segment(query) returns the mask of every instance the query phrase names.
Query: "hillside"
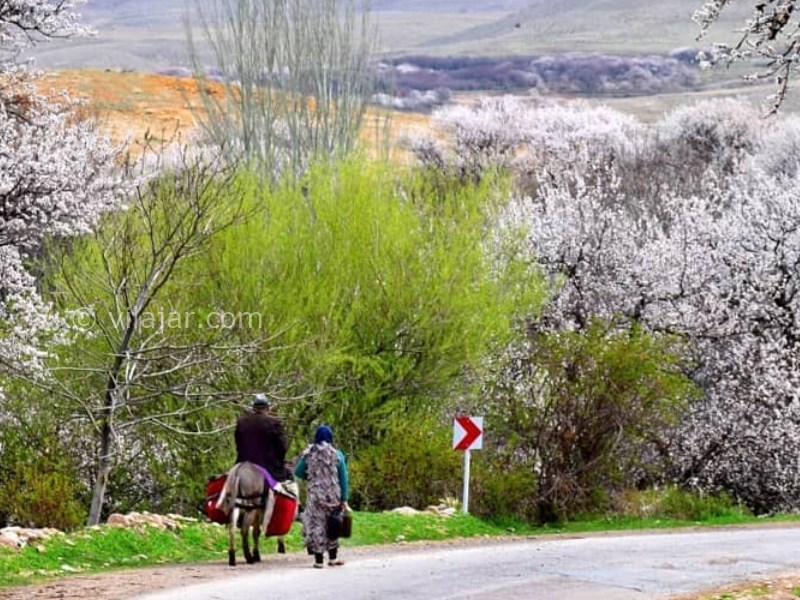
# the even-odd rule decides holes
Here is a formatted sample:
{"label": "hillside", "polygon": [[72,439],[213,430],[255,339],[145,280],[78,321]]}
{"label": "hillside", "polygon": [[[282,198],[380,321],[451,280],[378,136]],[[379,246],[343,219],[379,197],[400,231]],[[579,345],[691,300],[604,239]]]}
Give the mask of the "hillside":
{"label": "hillside", "polygon": [[[691,13],[702,4],[702,0],[666,0],[658,3],[645,0],[448,0],[434,2],[419,0],[376,0],[373,5],[380,32],[381,50],[387,54],[451,54],[486,55],[581,51],[635,54],[666,52],[678,47],[694,45],[697,27],[691,20]],[[185,0],[90,0],[83,9],[84,21],[94,24],[100,33],[95,38],[41,44],[35,54],[41,65],[51,67],[98,67],[155,71],[165,67],[186,64],[184,22]],[[747,3],[734,3],[714,30],[711,39],[730,40],[748,11]]]}
{"label": "hillside", "polygon": [[[97,116],[103,130],[118,142],[129,140],[135,144],[143,139],[146,132],[161,138],[169,139],[178,134],[184,138],[196,128],[196,110],[200,104],[196,86],[192,80],[153,74],[115,72],[86,69],[82,70],[66,70],[48,74],[42,87],[56,91],[66,89],[73,95],[87,100],[87,113]],[[392,113],[388,132],[391,148],[397,148],[399,140],[428,127],[428,117],[419,114],[401,113]],[[383,143],[385,132],[385,110],[369,109],[361,135],[367,147],[371,148]],[[221,93],[221,88],[212,88],[212,92]]]}
{"label": "hillside", "polygon": [[[623,53],[667,52],[679,47],[697,45],[696,38],[698,27],[691,19],[693,12],[703,4],[697,0],[669,0],[658,2],[635,0],[529,0],[524,6],[492,22],[461,30],[450,36],[433,39],[429,44],[434,48],[447,48],[453,51],[469,53],[491,46],[498,52],[558,52],[569,51]],[[734,30],[742,25],[750,10],[748,3],[735,3],[723,13],[722,20],[713,28],[712,39],[731,40]]]}

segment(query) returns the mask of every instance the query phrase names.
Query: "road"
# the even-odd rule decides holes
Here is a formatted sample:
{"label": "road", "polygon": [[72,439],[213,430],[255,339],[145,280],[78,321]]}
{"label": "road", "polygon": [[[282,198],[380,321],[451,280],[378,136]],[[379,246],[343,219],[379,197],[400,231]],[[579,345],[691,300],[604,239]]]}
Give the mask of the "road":
{"label": "road", "polygon": [[452,547],[409,548],[370,553],[369,549],[343,550],[348,565],[312,570],[311,561],[279,566],[248,575],[246,566],[238,567],[237,577],[137,597],[141,600],[262,600],[269,597],[284,600],[533,600],[625,600],[668,597],[800,567],[800,528],[775,528],[771,527],[674,533],[586,537],[567,539],[544,538]]}

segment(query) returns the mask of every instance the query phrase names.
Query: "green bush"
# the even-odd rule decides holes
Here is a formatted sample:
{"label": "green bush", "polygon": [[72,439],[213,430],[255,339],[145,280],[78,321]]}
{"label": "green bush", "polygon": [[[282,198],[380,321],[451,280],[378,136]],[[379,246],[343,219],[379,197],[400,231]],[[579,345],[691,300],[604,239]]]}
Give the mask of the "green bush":
{"label": "green bush", "polygon": [[613,509],[617,514],[630,517],[671,519],[695,521],[703,521],[719,517],[727,517],[738,514],[746,514],[745,510],[725,494],[717,495],[700,494],[692,491],[688,491],[676,486],[667,486],[662,488],[649,488],[645,490],[628,490],[619,494],[614,503]]}
{"label": "green bush", "polygon": [[59,472],[40,464],[26,464],[17,465],[10,478],[3,480],[0,486],[0,504],[10,508],[9,516],[15,524],[32,527],[52,527],[63,530],[71,530],[82,524],[85,516],[85,507],[77,500],[78,490],[75,480],[69,473]]}
{"label": "green bush", "polygon": [[513,518],[532,523],[536,518],[536,497],[535,492],[536,480],[532,469],[518,465],[505,465],[498,461],[492,462],[473,461],[470,485],[470,514],[491,519],[504,518]]}
{"label": "green bush", "polygon": [[696,390],[684,375],[681,341],[674,338],[650,335],[638,328],[618,329],[613,322],[594,321],[586,330],[533,334],[528,345],[511,351],[496,371],[502,375],[488,385],[489,408],[487,419],[499,445],[509,457],[517,456],[519,464],[528,465],[536,475],[532,491],[536,496],[538,520],[543,523],[567,520],[580,513],[592,513],[606,508],[609,494],[615,490],[636,485],[635,478],[647,470],[644,457],[650,456],[653,444],[675,420]]}
{"label": "green bush", "polygon": [[81,524],[85,517],[85,507],[79,499],[84,491],[72,465],[59,445],[59,435],[43,419],[37,424],[18,423],[0,432],[0,521],[31,527],[53,527],[63,530],[71,530]]}
{"label": "green bush", "polygon": [[362,450],[351,460],[352,504],[361,510],[373,510],[388,509],[406,505],[421,509],[429,505],[438,503],[441,499],[459,495],[461,477],[460,454],[451,449],[450,430],[430,417],[415,415],[392,419],[378,443]]}

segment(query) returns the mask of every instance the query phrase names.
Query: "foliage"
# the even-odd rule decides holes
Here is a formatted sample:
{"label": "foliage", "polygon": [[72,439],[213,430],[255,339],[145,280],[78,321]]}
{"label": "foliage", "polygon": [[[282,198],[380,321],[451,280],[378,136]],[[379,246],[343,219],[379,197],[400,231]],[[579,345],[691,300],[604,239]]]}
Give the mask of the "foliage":
{"label": "foliage", "polygon": [[439,503],[441,499],[458,495],[461,485],[460,454],[451,449],[450,431],[439,422],[429,416],[414,413],[390,420],[381,439],[368,447],[359,451],[355,459],[350,461],[352,496],[350,504],[361,510],[371,510],[404,506],[412,506],[420,509]]}
{"label": "foliage", "polygon": [[702,521],[722,517],[735,517],[746,512],[726,495],[707,495],[685,490],[673,485],[660,488],[649,488],[642,490],[627,490],[615,496],[612,509],[615,515],[623,515],[629,517],[674,519],[690,521]]}
{"label": "foliage", "polygon": [[[83,489],[78,478],[73,460],[60,441],[60,426],[52,413],[16,410],[12,411],[7,405],[3,411],[5,425],[0,431],[0,527],[7,522],[33,527],[54,527],[64,530],[73,529],[83,521]],[[26,405],[32,398],[26,398]]]}
{"label": "foliage", "polygon": [[203,102],[203,111],[197,114],[208,139],[232,152],[241,153],[246,160],[255,162],[267,177],[279,179],[284,172],[300,175],[314,159],[343,157],[355,147],[366,103],[372,92],[369,60],[375,50],[375,38],[370,19],[369,2],[352,0],[207,0],[198,6],[205,40],[211,48],[215,62],[212,69],[225,87],[224,97],[216,97],[204,84],[207,78],[188,27],[190,51]]}
{"label": "foliage", "polygon": [[680,372],[680,347],[671,340],[654,337],[636,328],[618,331],[608,324],[593,322],[583,331],[532,334],[527,342],[511,348],[493,371],[498,375],[486,385],[492,431],[496,432],[500,454],[516,457],[516,464],[530,465],[535,476],[535,484],[530,492],[535,500],[538,520],[545,522],[565,520],[578,512],[596,509],[596,500],[615,488],[633,485],[642,473],[644,458],[653,452],[666,425],[676,420],[692,391],[691,384]]}
{"label": "foliage", "polygon": [[530,464],[522,464],[509,454],[495,451],[489,446],[485,446],[485,451],[472,455],[470,483],[470,513],[491,520],[513,519],[527,523],[535,523],[537,518],[536,477]]}
{"label": "foliage", "polygon": [[[339,444],[354,458],[360,450],[391,435],[397,421],[440,412],[444,397],[464,386],[464,375],[488,350],[508,338],[516,313],[534,311],[541,295],[538,279],[509,245],[487,244],[485,235],[504,195],[500,182],[444,188],[421,176],[391,173],[389,167],[359,160],[334,167],[322,165],[311,170],[301,186],[264,187],[257,176],[200,162],[143,182],[126,211],[105,216],[94,234],[49,248],[46,285],[52,299],[82,335],[74,335],[71,345],[54,349],[50,381],[26,381],[27,390],[43,390],[48,396],[47,408],[63,421],[59,434],[77,469],[81,490],[94,488],[92,520],[110,512],[137,509],[192,512],[207,476],[227,469],[232,459],[230,430],[241,398],[257,390],[271,395],[298,451],[307,432],[323,420],[333,424]],[[442,485],[421,482],[417,494],[437,497]],[[41,391],[32,405],[42,406]]]}
{"label": "foliage", "polygon": [[389,166],[357,159],[334,167],[318,165],[304,178],[300,187],[285,186],[256,198],[252,217],[218,238],[197,268],[209,274],[197,279],[210,283],[194,295],[234,313],[257,313],[263,317],[263,329],[278,334],[283,351],[270,352],[246,374],[256,386],[279,379],[296,382],[295,396],[275,398],[295,435],[311,434],[314,425],[325,420],[334,427],[337,443],[353,458],[355,450],[380,439],[387,423],[402,416],[414,419],[418,409],[438,404],[462,383],[464,374],[490,348],[508,338],[516,314],[535,310],[541,294],[537,276],[522,263],[512,247],[494,247],[484,242],[492,216],[498,209],[501,188],[491,182],[441,188],[422,176],[394,173]]}
{"label": "foliage", "polygon": [[[248,346],[228,342],[229,331],[208,319],[199,322],[195,317],[207,314],[182,301],[182,286],[188,283],[182,264],[205,249],[210,238],[239,219],[242,194],[235,172],[209,157],[191,158],[184,155],[184,163],[141,184],[126,211],[107,216],[93,237],[81,238],[54,259],[49,283],[60,308],[85,331],[70,348],[64,348],[49,370],[56,383],[50,390],[65,408],[74,428],[86,427],[90,433],[94,492],[89,520],[92,525],[100,520],[105,498],[105,489],[114,464],[126,464],[127,468],[144,461],[165,461],[174,449],[168,437],[153,436],[152,428],[197,435],[204,430],[198,427],[209,406],[226,403],[231,393],[220,387],[259,340]],[[212,421],[204,427],[218,430],[219,424]]]}
{"label": "foliage", "polygon": [[699,79],[695,71],[676,58],[656,56],[634,57],[593,54],[589,55],[572,53],[557,55],[527,56],[402,56],[390,59],[380,73],[379,89],[407,98],[413,90],[421,92],[440,90],[458,91],[473,90],[492,92],[534,88],[542,92],[589,94],[650,94],[690,88],[697,85]]}
{"label": "foliage", "polygon": [[18,52],[42,39],[86,34],[88,30],[78,24],[73,9],[81,2],[40,0],[5,0],[0,15],[0,173],[0,346],[0,374],[7,369],[40,370],[46,341],[65,332],[66,324],[54,316],[39,295],[35,277],[26,263],[39,252],[45,238],[73,236],[88,231],[101,214],[116,206],[127,189],[115,167],[120,151],[98,134],[94,124],[76,117],[76,102],[66,96],[44,95],[37,89],[41,78],[27,68],[12,63]]}
{"label": "foliage", "polygon": [[[531,256],[550,280],[554,294],[534,328],[540,332],[585,331],[596,318],[641,326],[645,331],[684,337],[691,367],[685,371],[703,392],[703,402],[693,403],[676,431],[662,434],[674,466],[667,476],[711,492],[723,490],[759,513],[787,509],[800,505],[800,489],[797,485],[798,424],[796,306],[798,237],[796,180],[791,174],[791,140],[776,145],[777,134],[755,124],[752,110],[728,102],[712,102],[682,110],[647,128],[607,112],[607,118],[591,124],[592,111],[577,117],[580,109],[532,108],[507,103],[495,111],[489,103],[472,115],[462,110],[459,125],[467,136],[480,136],[488,123],[508,122],[517,125],[505,147],[515,149],[492,164],[508,165],[518,173],[520,185],[529,195],[512,202],[498,223],[499,234],[517,237],[524,230]],[[570,131],[569,144],[564,147],[559,131]],[[448,168],[447,156],[438,163]]]}

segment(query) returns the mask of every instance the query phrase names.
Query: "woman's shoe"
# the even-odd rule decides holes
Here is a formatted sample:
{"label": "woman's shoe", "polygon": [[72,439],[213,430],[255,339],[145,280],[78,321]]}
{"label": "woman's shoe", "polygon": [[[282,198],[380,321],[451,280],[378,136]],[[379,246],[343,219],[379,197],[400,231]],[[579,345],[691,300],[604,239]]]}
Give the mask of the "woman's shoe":
{"label": "woman's shoe", "polygon": [[331,566],[342,566],[345,564],[344,561],[340,560],[336,559],[338,560],[332,560],[328,562],[328,565]]}

